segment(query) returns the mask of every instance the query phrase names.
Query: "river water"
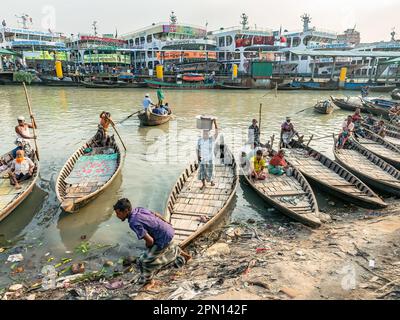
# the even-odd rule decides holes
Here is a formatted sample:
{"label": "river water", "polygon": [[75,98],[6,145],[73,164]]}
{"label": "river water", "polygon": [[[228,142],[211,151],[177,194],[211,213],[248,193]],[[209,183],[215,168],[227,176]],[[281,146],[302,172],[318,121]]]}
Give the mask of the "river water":
{"label": "river water", "polygon": [[[333,132],[337,133],[347,113],[338,109],[331,115],[316,114],[311,108],[317,101],[339,93],[303,91],[275,93],[261,90],[239,91],[166,91],[166,97],[174,111],[175,119],[169,123],[154,129],[140,128],[137,118],[132,118],[117,127],[128,149],[124,162],[122,173],[109,189],[94,201],[74,215],[66,214],[61,211],[55,195],[55,179],[67,159],[79,146],[96,132],[99,114],[104,110],[110,111],[116,122],[138,109],[146,92],[150,92],[155,100],[155,92],[150,89],[119,89],[107,90],[97,89],[30,87],[29,91],[33,109],[39,129],[37,133],[41,159],[40,181],[33,192],[9,217],[0,223],[0,247],[10,248],[6,253],[0,254],[0,287],[10,282],[10,264],[4,263],[10,253],[21,252],[25,258],[25,271],[37,272],[49,256],[58,259],[67,256],[84,240],[97,245],[118,245],[110,253],[112,257],[137,253],[143,246],[130,230],[127,223],[123,223],[113,215],[112,206],[120,197],[128,197],[135,206],[142,206],[163,213],[170,190],[193,156],[197,139],[201,133],[196,129],[195,116],[202,114],[211,114],[215,116],[229,146],[237,155],[247,136],[247,129],[253,118],[259,118],[260,103],[262,106],[262,141],[268,140],[274,134],[279,135],[280,125],[287,116],[292,116],[296,129],[308,138],[313,134],[315,139],[325,136],[329,138],[313,141],[310,145],[332,157]],[[0,150],[2,154],[14,147],[16,118],[20,115],[29,117],[23,88],[15,86],[2,86],[0,90]],[[232,219],[236,221],[244,221],[248,219],[285,222],[289,220],[272,210],[247,187],[242,185],[238,189]],[[325,194],[318,194],[321,209],[326,207],[329,196]]]}

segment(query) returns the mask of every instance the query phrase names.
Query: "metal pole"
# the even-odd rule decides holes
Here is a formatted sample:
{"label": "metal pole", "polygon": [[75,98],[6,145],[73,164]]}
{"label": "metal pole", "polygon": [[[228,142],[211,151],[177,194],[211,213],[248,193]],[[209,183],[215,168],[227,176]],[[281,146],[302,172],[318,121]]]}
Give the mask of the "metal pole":
{"label": "metal pole", "polygon": [[330,79],[333,80],[334,76],[334,74],[336,67],[336,57],[333,57],[333,66]]}

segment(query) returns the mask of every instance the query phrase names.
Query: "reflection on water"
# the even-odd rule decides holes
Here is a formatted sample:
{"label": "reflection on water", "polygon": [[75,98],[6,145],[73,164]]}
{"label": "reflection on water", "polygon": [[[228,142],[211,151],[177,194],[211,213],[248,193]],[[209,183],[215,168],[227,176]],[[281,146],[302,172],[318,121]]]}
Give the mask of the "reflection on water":
{"label": "reflection on water", "polygon": [[[276,99],[273,93],[261,90],[253,90],[240,92],[210,91],[166,91],[167,99],[174,111],[175,119],[169,123],[156,128],[140,128],[138,119],[134,116],[117,127],[128,149],[120,178],[103,194],[78,213],[71,215],[62,214],[54,194],[55,180],[64,163],[77,148],[95,133],[100,113],[105,110],[110,111],[115,122],[124,119],[130,114],[138,110],[145,93],[150,92],[155,101],[156,93],[150,89],[94,90],[79,88],[59,88],[31,87],[29,90],[38,125],[39,146],[41,155],[41,180],[39,184],[50,193],[46,198],[37,190],[9,218],[0,224],[0,232],[5,240],[13,240],[25,233],[30,234],[17,244],[27,246],[29,242],[43,245],[35,247],[35,254],[39,256],[50,251],[55,255],[60,255],[78,245],[83,234],[88,240],[104,244],[119,244],[126,249],[138,246],[138,242],[126,223],[122,223],[112,214],[112,205],[122,196],[129,197],[134,206],[143,206],[159,212],[163,212],[171,188],[194,154],[197,140],[200,134],[196,127],[195,116],[202,114],[214,114],[225,136],[225,140],[236,156],[247,136],[247,130],[252,118],[258,118],[260,104],[263,104],[262,125],[262,140],[267,140],[275,133],[277,147],[280,125],[287,116],[292,116],[297,129],[307,137],[314,135],[315,139],[328,136],[327,139],[314,140],[310,145],[332,157],[332,132],[337,133],[346,113],[338,109],[330,116],[315,114],[311,107],[319,100],[328,98],[331,92],[281,92]],[[0,154],[8,151],[13,145],[15,138],[14,128],[18,114],[28,116],[25,98],[22,87],[4,86],[0,88],[0,109],[2,113],[0,120]],[[237,201],[232,213],[233,220],[262,219],[286,219],[275,212],[269,211],[267,205],[246,186],[239,186],[237,194]],[[40,198],[45,202],[40,205]]]}

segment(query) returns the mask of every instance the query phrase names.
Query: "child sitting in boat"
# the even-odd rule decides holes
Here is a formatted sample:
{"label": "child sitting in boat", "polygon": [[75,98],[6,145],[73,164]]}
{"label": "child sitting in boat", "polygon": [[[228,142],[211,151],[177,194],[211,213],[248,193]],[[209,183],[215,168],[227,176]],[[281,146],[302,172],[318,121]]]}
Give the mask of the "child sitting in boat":
{"label": "child sitting in boat", "polygon": [[251,177],[254,179],[261,180],[265,180],[267,176],[267,174],[265,171],[266,166],[266,162],[264,158],[263,157],[263,152],[262,150],[258,150],[255,157],[254,155],[250,160],[251,173]]}
{"label": "child sitting in boat", "polygon": [[271,174],[280,176],[284,174],[289,167],[285,159],[284,160],[285,155],[285,151],[282,149],[278,151],[278,153],[274,156],[273,156],[269,163],[269,167],[268,167],[270,175]]}

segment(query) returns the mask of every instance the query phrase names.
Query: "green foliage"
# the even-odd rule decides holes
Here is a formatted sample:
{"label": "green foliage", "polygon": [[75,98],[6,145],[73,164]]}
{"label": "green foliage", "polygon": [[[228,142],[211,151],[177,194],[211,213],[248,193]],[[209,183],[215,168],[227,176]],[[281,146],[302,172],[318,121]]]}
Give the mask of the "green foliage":
{"label": "green foliage", "polygon": [[13,74],[13,80],[16,82],[24,82],[28,84],[30,84],[33,80],[36,77],[32,74],[27,72],[22,71],[18,71]]}

